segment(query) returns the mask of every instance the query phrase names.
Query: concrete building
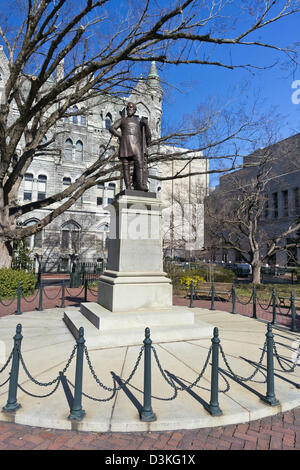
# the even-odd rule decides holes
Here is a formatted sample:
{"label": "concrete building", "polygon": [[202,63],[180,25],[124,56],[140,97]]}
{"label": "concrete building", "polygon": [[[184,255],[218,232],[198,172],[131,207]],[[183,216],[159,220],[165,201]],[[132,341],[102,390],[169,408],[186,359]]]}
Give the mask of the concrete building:
{"label": "concrete building", "polygon": [[[230,195],[237,194],[238,188],[247,188],[257,177],[259,171],[261,173],[265,186],[261,194],[261,202],[263,209],[259,218],[259,229],[263,235],[261,236],[262,244],[262,253],[266,252],[267,242],[288,230],[289,226],[300,218],[300,133],[292,136],[266,148],[259,149],[252,154],[244,157],[243,166],[241,170],[222,176],[219,184],[207,199],[206,204],[210,204],[212,200],[220,204],[224,204],[224,193],[230,201]],[[300,248],[294,245],[298,234],[294,232],[284,237],[280,242],[281,250],[276,252],[266,260],[267,264],[283,266],[300,264]],[[237,250],[219,249],[206,254],[212,261],[225,262],[239,262],[244,261]],[[206,246],[210,243],[207,226],[205,230]]]}

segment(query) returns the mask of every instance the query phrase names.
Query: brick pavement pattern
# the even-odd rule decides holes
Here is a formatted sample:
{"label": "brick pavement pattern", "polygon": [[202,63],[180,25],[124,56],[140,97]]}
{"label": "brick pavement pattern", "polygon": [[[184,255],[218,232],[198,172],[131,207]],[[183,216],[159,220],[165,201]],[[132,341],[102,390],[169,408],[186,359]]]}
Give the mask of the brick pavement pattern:
{"label": "brick pavement pattern", "polygon": [[293,410],[263,419],[241,424],[191,430],[180,430],[165,432],[115,433],[80,432],[39,428],[4,422],[0,422],[0,450],[105,450],[109,451],[118,450],[150,450],[154,451],[161,450],[173,451],[186,450],[190,451],[205,450],[300,450],[300,407]]}

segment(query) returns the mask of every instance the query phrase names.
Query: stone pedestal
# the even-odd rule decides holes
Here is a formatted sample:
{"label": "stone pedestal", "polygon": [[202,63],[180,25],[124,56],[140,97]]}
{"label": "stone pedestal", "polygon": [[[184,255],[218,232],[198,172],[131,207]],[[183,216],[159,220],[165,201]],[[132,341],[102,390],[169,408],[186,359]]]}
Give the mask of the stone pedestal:
{"label": "stone pedestal", "polygon": [[108,251],[108,263],[106,271],[100,278],[99,287],[99,304],[92,302],[81,304],[80,311],[66,310],[64,317],[64,321],[74,336],[78,336],[79,328],[83,326],[87,346],[98,348],[135,345],[142,343],[146,327],[150,327],[152,340],[156,342],[184,341],[210,337],[213,333],[213,326],[194,319],[194,312],[186,307],[176,307],[172,305],[172,286],[171,281],[163,271],[162,235],[161,236],[163,203],[154,194],[127,190],[117,195],[111,209],[111,218]]}
{"label": "stone pedestal", "polygon": [[100,278],[99,288],[101,293],[100,298],[100,305],[113,312],[128,311],[143,308],[164,308],[172,306],[172,286],[170,280],[163,271],[161,224],[163,203],[152,193],[146,193],[126,190],[116,198],[111,209],[111,215],[110,234],[108,244],[108,262],[106,271]]}

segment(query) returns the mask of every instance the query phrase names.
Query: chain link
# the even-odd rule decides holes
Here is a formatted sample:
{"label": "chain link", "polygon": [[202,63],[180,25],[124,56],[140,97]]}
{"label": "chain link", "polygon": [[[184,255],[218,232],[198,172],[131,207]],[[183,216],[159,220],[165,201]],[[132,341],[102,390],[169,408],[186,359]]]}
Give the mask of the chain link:
{"label": "chain link", "polygon": [[60,377],[59,377],[55,380],[57,380],[57,383],[52,391],[45,395],[37,395],[27,391],[19,384],[18,383],[18,388],[19,388],[26,394],[32,397],[37,398],[45,398],[50,396],[54,394],[58,388],[58,387],[60,383]]}
{"label": "chain link", "polygon": [[[203,375],[208,365],[212,350],[212,345],[210,348],[208,352],[207,358],[202,369],[202,370],[199,375],[193,383],[188,386],[184,387],[178,387],[174,385],[174,381],[171,379],[170,374],[166,371],[164,371],[161,365],[156,351],[154,347],[152,345],[151,347],[152,349],[159,369],[163,377],[171,387],[176,389],[178,391],[182,391],[189,390],[195,386],[199,382]],[[166,374],[168,374],[169,378],[166,377]]]}
{"label": "chain link", "polygon": [[[52,381],[45,383],[40,382],[33,378],[26,366],[21,352],[18,348],[18,353],[23,367],[26,374],[31,381],[37,385],[45,387],[50,386],[59,381],[60,381],[60,377],[59,376],[52,380]],[[65,372],[69,366],[74,356],[77,345],[75,345],[68,361],[64,369],[63,368],[63,373],[65,373]]]}
{"label": "chain link", "polygon": [[27,303],[31,303],[31,302],[35,301],[35,300],[37,297],[39,293],[39,291],[38,289],[33,299],[27,300],[25,296],[21,295],[23,296],[21,296],[23,300]]}
{"label": "chain link", "polygon": [[[103,399],[98,398],[94,397],[91,396],[83,392],[82,393],[83,396],[91,400],[99,402],[107,402],[114,398],[115,395],[117,391],[117,387],[114,387],[112,394],[110,397]],[[75,388],[74,384],[73,384],[67,379],[66,379],[69,384],[74,388]],[[115,380],[113,377],[114,382],[115,384]]]}
{"label": "chain link", "polygon": [[60,288],[59,289],[59,290],[56,296],[54,297],[53,298],[48,296],[45,288],[43,286],[43,292],[45,296],[47,299],[53,301],[51,300],[56,300],[62,291],[62,287]]}
{"label": "chain link", "polygon": [[281,361],[282,359],[279,355],[277,351],[275,343],[274,342],[273,346],[275,357],[276,357],[279,364],[283,371],[284,370],[286,372],[294,372],[296,365],[297,365],[300,354],[299,347],[298,349],[297,356],[295,361],[291,367],[287,369],[287,368],[284,367]]}
{"label": "chain link", "polygon": [[263,349],[260,360],[259,361],[257,367],[253,373],[248,377],[243,377],[238,375],[233,372],[228,362],[223,349],[222,346],[221,344],[220,346],[220,350],[224,361],[228,369],[233,376],[239,380],[244,382],[251,381],[258,371],[261,371],[260,367],[262,363],[264,356],[266,352],[267,342],[265,341],[263,348]]}
{"label": "chain link", "polygon": [[[97,384],[105,390],[108,391],[112,392],[114,391],[121,390],[122,387],[128,384],[134,375],[137,369],[141,359],[144,350],[144,346],[142,346],[135,365],[131,373],[125,382],[123,382],[120,386],[112,388],[106,386],[100,381],[95,372],[90,360],[87,348],[85,345],[84,350],[88,365],[91,373]],[[115,384],[115,379],[114,382]]]}

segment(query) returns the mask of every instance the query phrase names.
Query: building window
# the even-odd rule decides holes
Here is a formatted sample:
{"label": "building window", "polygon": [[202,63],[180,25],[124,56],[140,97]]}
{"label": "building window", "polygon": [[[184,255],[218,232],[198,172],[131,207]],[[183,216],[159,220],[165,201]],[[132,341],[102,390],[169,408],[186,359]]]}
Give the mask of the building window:
{"label": "building window", "polygon": [[45,175],[39,175],[38,178],[38,192],[37,194],[38,200],[41,200],[46,198],[47,184],[47,176]]}
{"label": "building window", "polygon": [[[72,118],[73,125],[74,124],[78,124],[78,117],[77,115],[73,115]],[[72,111],[73,113],[77,113],[78,111],[78,107],[76,106],[74,106]]]}
{"label": "building window", "polygon": [[70,186],[71,184],[71,178],[69,177],[63,177],[63,185],[66,186]]}
{"label": "building window", "polygon": [[288,206],[288,190],[284,190],[283,192],[282,190],[283,207],[283,216],[286,217],[289,215]]}
{"label": "building window", "polygon": [[278,193],[276,192],[272,194],[273,200],[273,216],[274,218],[278,218]]}
{"label": "building window", "polygon": [[71,250],[77,253],[79,252],[80,236],[80,230],[79,226],[74,223],[70,222],[69,222],[62,227],[61,234],[61,246],[62,250],[67,250],[67,251]]}
{"label": "building window", "polygon": [[103,204],[103,197],[97,197],[97,206],[99,206]]}
{"label": "building window", "polygon": [[[28,246],[31,250],[35,248],[42,248],[43,235],[41,230],[38,232],[28,237],[27,237],[26,241],[27,239]],[[24,226],[30,226],[35,225],[38,221],[36,218],[35,220],[31,220],[27,221],[24,222]]]}
{"label": "building window", "polygon": [[107,113],[105,120],[105,128],[108,130],[110,127],[112,123],[112,115],[109,113]]}
{"label": "building window", "polygon": [[86,125],[86,117],[83,113],[83,115],[81,115],[80,120],[81,125],[84,126]]}
{"label": "building window", "polygon": [[75,160],[78,162],[83,160],[83,144],[79,139],[76,143],[75,154]]}
{"label": "building window", "polygon": [[269,200],[268,195],[264,195],[264,215],[265,219],[267,219],[269,215]]}
{"label": "building window", "polygon": [[294,201],[295,214],[298,215],[300,215],[300,196],[299,187],[297,187],[293,189]]}
{"label": "building window", "polygon": [[72,160],[73,148],[73,142],[69,137],[65,142],[65,156],[66,160]]}
{"label": "building window", "polygon": [[108,204],[112,203],[113,200],[115,196],[115,191],[116,187],[115,183],[109,183],[107,187],[106,193],[108,200]]}
{"label": "building window", "polygon": [[31,201],[32,199],[33,181],[33,174],[29,173],[26,173],[24,179],[24,190],[23,197],[24,201]]}

